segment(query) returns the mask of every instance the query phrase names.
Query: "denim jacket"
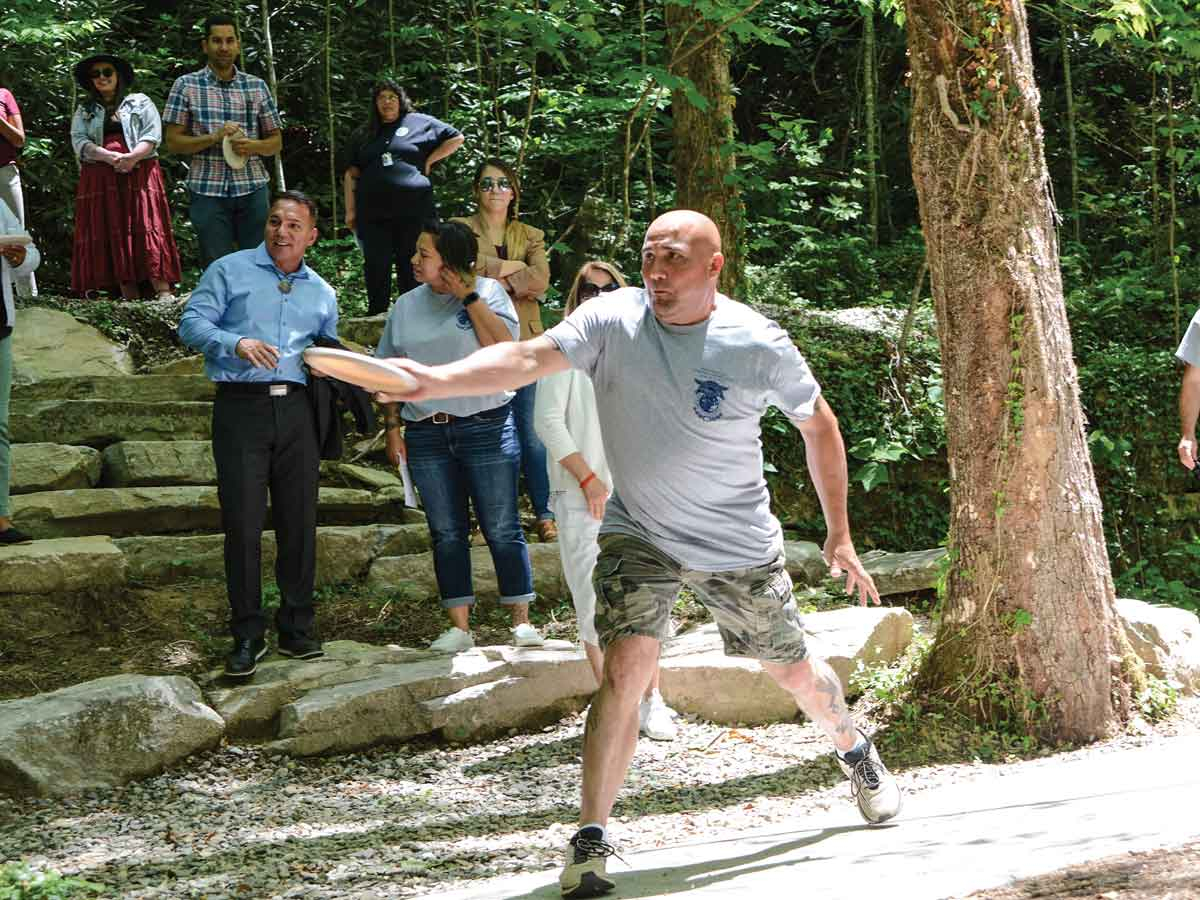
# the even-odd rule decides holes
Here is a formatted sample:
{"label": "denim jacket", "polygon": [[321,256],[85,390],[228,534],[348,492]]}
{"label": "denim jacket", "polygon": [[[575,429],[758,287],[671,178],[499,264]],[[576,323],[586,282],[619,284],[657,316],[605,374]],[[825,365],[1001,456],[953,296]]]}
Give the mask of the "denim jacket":
{"label": "denim jacket", "polygon": [[[146,95],[139,93],[129,93],[121,102],[117,110],[117,116],[122,126],[124,137],[129,151],[133,151],[140,142],[149,141],[155,145],[148,158],[156,157],[157,148],[162,142],[162,127],[160,115],[154,104]],[[89,100],[77,108],[72,119],[71,138],[74,152],[79,162],[90,161],[92,148],[103,146],[104,109]]]}

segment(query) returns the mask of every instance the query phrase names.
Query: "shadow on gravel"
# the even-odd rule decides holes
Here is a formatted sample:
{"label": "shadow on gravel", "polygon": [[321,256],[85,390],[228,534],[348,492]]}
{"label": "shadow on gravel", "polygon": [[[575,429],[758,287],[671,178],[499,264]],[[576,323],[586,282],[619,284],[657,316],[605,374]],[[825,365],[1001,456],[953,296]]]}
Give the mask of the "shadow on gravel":
{"label": "shadow on gravel", "polygon": [[[810,861],[824,860],[829,857],[807,856],[803,858],[774,859],[817,844],[835,835],[868,830],[873,826],[861,825],[825,829],[798,839],[782,842],[742,856],[720,858],[689,865],[660,867],[623,873],[619,864],[610,864],[608,873],[617,883],[616,893],[624,900],[693,891],[751,873],[766,871],[783,866],[798,866]],[[528,893],[497,895],[497,900],[537,900],[560,897],[560,891],[556,876],[551,883]],[[718,846],[728,841],[718,841],[695,846]],[[657,849],[641,855],[664,852]],[[802,880],[803,873],[801,869],[796,875]]]}

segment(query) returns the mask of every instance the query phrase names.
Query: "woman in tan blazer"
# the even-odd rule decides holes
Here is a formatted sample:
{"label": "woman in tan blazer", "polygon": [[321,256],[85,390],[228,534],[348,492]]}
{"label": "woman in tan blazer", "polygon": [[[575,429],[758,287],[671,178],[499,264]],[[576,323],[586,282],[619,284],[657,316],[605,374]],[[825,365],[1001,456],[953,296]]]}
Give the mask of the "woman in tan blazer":
{"label": "woman in tan blazer", "polygon": [[[500,281],[512,297],[518,313],[521,340],[528,339],[542,332],[540,301],[549,283],[550,274],[543,232],[518,220],[520,188],[515,170],[501,159],[489,158],[478,166],[473,182],[478,211],[471,216],[452,220],[468,225],[478,240],[477,273]],[[521,447],[521,464],[527,490],[536,515],[539,539],[544,542],[556,540],[557,530],[549,504],[549,484],[545,450],[533,427],[536,382],[518,390],[513,403],[514,418]]]}

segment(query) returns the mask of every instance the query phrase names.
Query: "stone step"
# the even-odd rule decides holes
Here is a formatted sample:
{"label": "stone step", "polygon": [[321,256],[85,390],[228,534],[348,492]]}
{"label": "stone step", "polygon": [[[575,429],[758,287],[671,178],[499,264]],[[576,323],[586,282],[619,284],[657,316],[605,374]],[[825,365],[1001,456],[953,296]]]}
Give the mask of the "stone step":
{"label": "stone step", "polygon": [[[221,528],[217,488],[209,486],[177,486],[173,487],[101,488],[32,493],[13,497],[10,504],[13,518],[31,533],[43,537],[64,537],[103,534],[113,536],[146,535],[186,532],[212,532]],[[406,523],[416,520],[419,515],[403,507],[394,491],[375,492],[338,488],[321,488],[319,496],[318,523],[336,525],[368,524],[378,522]]]}
{"label": "stone step", "polygon": [[[319,526],[317,530],[316,561],[316,583],[321,586],[363,579],[373,560],[379,557],[421,553],[430,549],[430,538],[427,526],[423,523],[401,525]],[[127,566],[126,576],[129,582],[149,586],[169,584],[192,578],[220,579],[224,577],[223,534],[161,535],[119,537],[113,542],[125,555]],[[262,541],[262,567],[264,578],[273,578],[276,548],[274,531],[266,531]]]}
{"label": "stone step", "polygon": [[103,536],[89,536],[39,540],[26,544],[0,547],[0,595],[54,594],[80,592],[99,593],[122,588],[125,583],[126,560],[121,551],[110,538]]}
{"label": "stone step", "polygon": [[[396,592],[415,598],[433,600],[439,596],[434,569],[432,552],[399,556],[381,556],[371,564],[367,577],[367,586],[383,591]],[[562,572],[561,559],[557,543],[532,543],[528,545],[535,591],[543,597],[569,599],[570,595]],[[495,601],[499,595],[496,576],[489,549],[485,546],[471,547],[472,583],[477,600]]]}
{"label": "stone step", "polygon": [[386,323],[387,313],[374,316],[348,318],[339,320],[338,327],[339,338],[344,342],[351,341],[363,346],[373,352],[379,341]]}
{"label": "stone step", "polygon": [[47,491],[94,487],[100,482],[102,455],[94,448],[48,443],[12,444],[11,451],[10,495]]}
{"label": "stone step", "polygon": [[[218,483],[210,441],[121,441],[104,448],[102,484],[107,487],[170,486],[181,485],[210,485]],[[321,464],[321,481],[324,486],[363,488],[374,490],[403,487],[400,479],[390,471],[325,459]]]}
{"label": "stone step", "polygon": [[54,401],[15,401],[11,404],[9,422],[11,440],[15,443],[42,442],[90,446],[99,449],[122,440],[208,440],[211,435],[212,403],[192,401],[141,402],[132,400],[58,400]]}
{"label": "stone step", "polygon": [[[934,548],[926,550],[896,553],[874,550],[863,553],[860,557],[866,570],[871,574],[882,596],[930,589],[934,588],[944,566],[946,548]],[[817,544],[803,541],[785,541],[786,566],[796,585],[815,586],[822,584],[828,576],[828,567],[824,562],[821,549]]]}
{"label": "stone step", "polygon": [[135,400],[139,402],[198,401],[212,401],[215,395],[215,385],[203,375],[111,375],[95,376],[60,377],[23,385],[13,385],[11,399],[25,401],[74,400]]}

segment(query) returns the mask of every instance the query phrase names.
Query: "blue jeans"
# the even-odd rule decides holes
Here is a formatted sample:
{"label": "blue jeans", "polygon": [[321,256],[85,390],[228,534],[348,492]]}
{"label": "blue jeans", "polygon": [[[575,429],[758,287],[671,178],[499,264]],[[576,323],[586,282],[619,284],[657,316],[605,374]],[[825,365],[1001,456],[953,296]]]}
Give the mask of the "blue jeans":
{"label": "blue jeans", "polygon": [[269,185],[264,185],[251,193],[236,197],[220,197],[203,195],[189,191],[190,201],[189,218],[197,234],[202,269],[208,267],[213,261],[235,250],[254,248],[264,240],[264,231],[269,208]]}
{"label": "blue jeans", "polygon": [[545,447],[536,432],[534,424],[534,413],[537,383],[535,382],[517,390],[512,403],[517,434],[520,445],[520,463],[526,490],[538,520],[555,518],[549,507],[549,496],[550,490]]}
{"label": "blue jeans", "polygon": [[422,502],[432,539],[435,572],[443,608],[474,605],[469,538],[468,500],[472,504],[491,553],[502,604],[525,604],[534,598],[531,569],[525,537],[520,526],[517,508],[518,448],[509,404],[471,417],[453,419],[447,424],[435,424],[430,421],[408,423],[405,434],[409,467]]}

